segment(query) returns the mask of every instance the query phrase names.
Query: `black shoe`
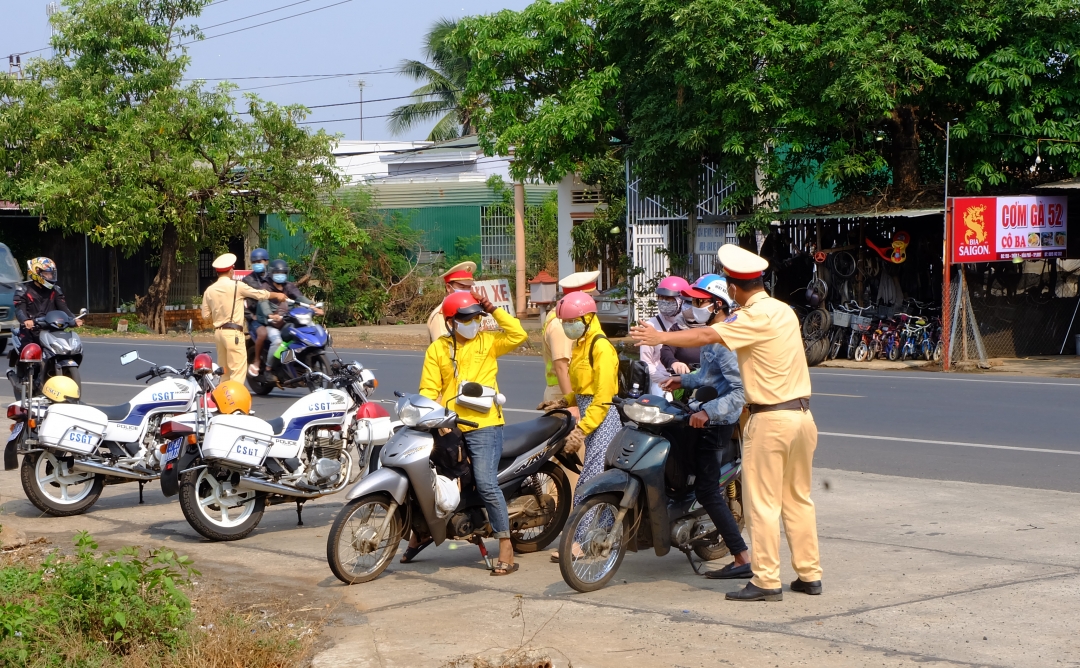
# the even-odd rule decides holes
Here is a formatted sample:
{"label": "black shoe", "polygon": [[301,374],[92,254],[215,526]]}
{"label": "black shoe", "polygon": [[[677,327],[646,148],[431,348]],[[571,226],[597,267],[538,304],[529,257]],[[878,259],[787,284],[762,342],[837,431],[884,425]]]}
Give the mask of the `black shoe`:
{"label": "black shoe", "polygon": [[814,596],[822,594],[822,585],[820,580],[809,582],[802,581],[801,579],[797,579],[792,582],[790,587],[793,592],[799,592]]}
{"label": "black shoe", "polygon": [[748,583],[742,590],[726,593],[726,600],[743,601],[782,601],[783,597],[782,588],[772,589],[763,589],[757,586],[752,583]]}
{"label": "black shoe", "polygon": [[739,566],[732,562],[720,569],[707,572],[702,575],[709,579],[748,579],[753,577],[750,562]]}

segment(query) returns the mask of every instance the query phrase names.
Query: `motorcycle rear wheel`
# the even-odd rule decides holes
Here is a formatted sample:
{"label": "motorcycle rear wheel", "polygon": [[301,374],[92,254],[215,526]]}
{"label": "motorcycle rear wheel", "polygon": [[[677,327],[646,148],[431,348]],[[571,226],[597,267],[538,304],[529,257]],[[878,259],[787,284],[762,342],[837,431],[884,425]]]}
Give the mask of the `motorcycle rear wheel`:
{"label": "motorcycle rear wheel", "polygon": [[[620,527],[611,526],[619,509],[620,495],[612,493],[589,497],[576,507],[567,523],[560,542],[560,571],[565,582],[575,590],[586,593],[601,589],[614,577],[626,553],[625,542],[628,538],[627,513]],[[583,534],[579,547],[582,556],[576,556],[574,548],[575,536],[580,526]]]}
{"label": "motorcycle rear wheel", "polygon": [[257,527],[263,515],[266,494],[247,490],[237,491],[229,481],[230,474],[225,474],[221,481],[209,467],[185,472],[180,479],[179,501],[183,512],[188,522],[199,534],[212,541],[230,541],[245,538]]}
{"label": "motorcycle rear wheel", "polygon": [[327,538],[327,561],[334,575],[345,584],[357,584],[371,581],[383,573],[393,559],[404,534],[400,516],[397,512],[390,518],[385,537],[374,543],[387,519],[385,514],[391,509],[392,501],[388,495],[377,493],[358,498],[348,503],[338,515],[333,524]]}
{"label": "motorcycle rear wheel", "polygon": [[96,474],[71,472],[66,461],[48,450],[26,454],[23,458],[20,473],[21,482],[24,492],[33,505],[46,514],[56,517],[64,517],[82,514],[95,504],[103,491],[104,477]]}
{"label": "motorcycle rear wheel", "polygon": [[569,515],[573,497],[571,485],[562,467],[548,461],[541,468],[525,485],[537,484],[542,494],[553,497],[556,504],[555,510],[549,522],[543,526],[516,530],[511,525],[511,540],[515,551],[523,553],[535,552],[543,549],[555,539],[562,530]]}

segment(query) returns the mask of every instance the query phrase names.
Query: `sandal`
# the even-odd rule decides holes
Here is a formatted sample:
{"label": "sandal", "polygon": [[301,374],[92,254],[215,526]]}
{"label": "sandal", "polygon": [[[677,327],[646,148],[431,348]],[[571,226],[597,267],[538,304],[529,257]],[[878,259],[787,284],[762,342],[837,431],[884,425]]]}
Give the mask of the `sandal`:
{"label": "sandal", "polygon": [[[580,547],[579,543],[574,543],[573,548],[573,553],[576,558],[580,558],[584,557],[584,554]],[[554,551],[550,553],[550,561],[553,563],[560,563],[560,557],[558,551]]]}
{"label": "sandal", "polygon": [[400,563],[404,564],[411,563],[417,555],[427,547],[433,543],[433,539],[430,538],[415,547],[408,547],[401,558]]}
{"label": "sandal", "polygon": [[511,574],[518,571],[520,564],[516,562],[511,565],[504,562],[498,561],[489,575],[494,576],[503,576]]}

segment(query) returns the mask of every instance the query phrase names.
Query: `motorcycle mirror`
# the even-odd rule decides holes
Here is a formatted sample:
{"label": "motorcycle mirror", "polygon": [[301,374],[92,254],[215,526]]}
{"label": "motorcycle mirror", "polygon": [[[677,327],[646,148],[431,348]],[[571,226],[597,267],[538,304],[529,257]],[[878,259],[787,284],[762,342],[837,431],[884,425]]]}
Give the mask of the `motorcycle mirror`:
{"label": "motorcycle mirror", "polygon": [[296,358],[295,351],[290,349],[283,352],[281,356],[281,362],[284,364],[291,364],[296,362]]}
{"label": "motorcycle mirror", "polygon": [[462,387],[462,395],[468,397],[479,397],[483,396],[483,387],[481,384],[474,382],[465,382]]}
{"label": "motorcycle mirror", "polygon": [[122,365],[127,365],[139,359],[139,355],[137,351],[131,351],[120,356],[120,361]]}
{"label": "motorcycle mirror", "polygon": [[78,318],[82,318],[84,316],[88,314],[88,309],[86,308],[82,308],[79,313],[76,317]]}
{"label": "motorcycle mirror", "polygon": [[694,393],[694,400],[703,403],[711,401],[718,397],[718,392],[715,387],[709,386],[705,386],[697,389]]}

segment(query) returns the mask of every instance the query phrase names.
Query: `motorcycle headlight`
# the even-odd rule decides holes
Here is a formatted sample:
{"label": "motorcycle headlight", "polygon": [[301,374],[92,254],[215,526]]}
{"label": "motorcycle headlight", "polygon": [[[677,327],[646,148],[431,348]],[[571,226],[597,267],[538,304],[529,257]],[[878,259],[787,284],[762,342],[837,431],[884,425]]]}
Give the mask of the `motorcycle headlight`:
{"label": "motorcycle headlight", "polygon": [[654,424],[665,424],[675,418],[672,414],[661,411],[659,407],[655,406],[648,406],[636,402],[624,404],[623,411],[627,418],[637,423]]}
{"label": "motorcycle headlight", "polygon": [[310,326],[312,323],[312,314],[299,314],[294,316],[299,326]]}
{"label": "motorcycle headlight", "polygon": [[431,410],[424,410],[410,403],[406,403],[399,411],[399,417],[402,423],[407,426],[412,427],[420,425],[424,416],[431,412]]}

